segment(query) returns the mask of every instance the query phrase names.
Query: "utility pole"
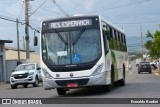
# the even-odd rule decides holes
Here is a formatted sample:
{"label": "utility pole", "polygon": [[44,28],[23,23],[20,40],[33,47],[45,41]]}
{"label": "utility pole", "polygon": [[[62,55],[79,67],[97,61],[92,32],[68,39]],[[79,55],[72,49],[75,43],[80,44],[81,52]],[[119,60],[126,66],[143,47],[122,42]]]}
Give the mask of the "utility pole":
{"label": "utility pole", "polygon": [[16,23],[17,31],[17,42],[18,54],[18,62],[20,62],[20,54],[19,41],[19,29],[18,25],[19,23],[18,19],[16,19]]}
{"label": "utility pole", "polygon": [[29,5],[29,1],[31,0],[26,0],[24,1],[25,5],[25,32],[26,46],[26,59],[28,63],[29,61],[30,57],[29,48],[30,50],[29,45],[29,16],[28,12],[29,8],[28,9]]}
{"label": "utility pole", "polygon": [[143,58],[144,51],[142,50],[144,50],[143,47],[143,35],[142,28],[142,24],[140,27],[141,35],[141,39],[142,51],[142,60]]}
{"label": "utility pole", "polygon": [[23,35],[23,49],[25,49],[25,39]]}

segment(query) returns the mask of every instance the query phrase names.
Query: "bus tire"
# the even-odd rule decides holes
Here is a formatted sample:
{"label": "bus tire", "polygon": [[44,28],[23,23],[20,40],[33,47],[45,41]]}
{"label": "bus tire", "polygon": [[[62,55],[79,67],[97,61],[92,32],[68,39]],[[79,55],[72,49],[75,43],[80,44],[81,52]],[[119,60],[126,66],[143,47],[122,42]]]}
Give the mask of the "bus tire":
{"label": "bus tire", "polygon": [[122,78],[119,82],[120,86],[124,86],[125,84],[125,67],[123,63],[123,80]]}
{"label": "bus tire", "polygon": [[57,91],[58,95],[65,95],[66,94],[66,90],[62,88],[57,88]]}
{"label": "bus tire", "polygon": [[112,88],[111,84],[107,84],[109,85],[104,85],[103,87],[103,91],[105,92],[109,92],[113,89]]}
{"label": "bus tire", "polygon": [[112,63],[111,68],[111,84],[110,84],[113,89],[114,87],[114,67]]}

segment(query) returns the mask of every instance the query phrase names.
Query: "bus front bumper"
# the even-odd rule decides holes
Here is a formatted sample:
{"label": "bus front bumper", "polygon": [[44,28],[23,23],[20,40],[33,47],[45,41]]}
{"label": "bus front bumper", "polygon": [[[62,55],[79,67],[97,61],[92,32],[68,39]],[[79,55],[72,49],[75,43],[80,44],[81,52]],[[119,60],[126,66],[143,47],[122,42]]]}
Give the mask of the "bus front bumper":
{"label": "bus front bumper", "polygon": [[[106,76],[105,72],[104,72],[100,73],[101,74],[95,76],[81,77],[74,78],[60,79],[50,79],[44,78],[43,81],[43,85],[45,90],[57,88],[78,88],[90,86],[95,86],[106,85]],[[71,87],[67,84],[78,84],[75,86]]]}

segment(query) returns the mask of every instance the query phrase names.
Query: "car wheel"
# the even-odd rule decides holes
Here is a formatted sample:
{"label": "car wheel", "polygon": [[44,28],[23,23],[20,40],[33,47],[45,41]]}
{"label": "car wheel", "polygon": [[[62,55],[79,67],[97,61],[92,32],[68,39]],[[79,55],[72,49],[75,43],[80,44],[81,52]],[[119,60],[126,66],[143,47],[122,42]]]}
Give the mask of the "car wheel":
{"label": "car wheel", "polygon": [[17,87],[17,85],[11,85],[12,90],[13,89],[16,89]]}
{"label": "car wheel", "polygon": [[34,82],[33,87],[38,87],[39,85],[39,81],[37,76],[35,79],[35,84]]}
{"label": "car wheel", "polygon": [[28,87],[28,84],[24,84],[23,87],[26,88]]}
{"label": "car wheel", "polygon": [[66,94],[66,90],[62,88],[57,88],[57,91],[58,95],[65,95]]}

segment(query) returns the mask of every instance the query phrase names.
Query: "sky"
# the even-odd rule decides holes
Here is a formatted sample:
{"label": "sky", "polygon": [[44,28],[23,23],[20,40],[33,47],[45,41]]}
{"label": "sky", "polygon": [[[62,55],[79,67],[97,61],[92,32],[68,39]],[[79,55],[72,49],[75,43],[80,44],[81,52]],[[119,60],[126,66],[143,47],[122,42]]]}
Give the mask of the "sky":
{"label": "sky", "polygon": [[[155,31],[160,29],[158,26],[160,23],[160,0],[56,0],[56,3],[67,13],[71,16],[76,15],[74,14],[95,15],[100,15],[110,21],[117,26],[124,29],[127,38],[127,42],[129,51],[136,51],[140,49],[141,40],[140,35],[141,37],[141,32],[140,27],[142,24],[142,34],[144,38],[144,42],[147,41],[145,37],[148,29],[151,33],[154,33]],[[32,14],[29,19],[30,19],[30,25],[36,29],[40,29],[40,24],[42,20],[50,18],[61,17],[65,17],[65,14],[54,4],[52,0],[30,0],[29,13]],[[2,17],[14,20],[17,18],[22,22],[24,22],[24,0],[0,0],[0,17]],[[13,40],[13,44],[7,44],[8,46],[12,46],[17,47],[17,40],[16,23],[0,19],[0,39]],[[23,36],[25,36],[24,27],[24,25],[19,24],[20,40],[20,47],[23,48]],[[33,49],[39,49],[39,46],[35,47],[33,45],[33,41],[34,31],[30,29],[30,47]],[[44,3],[38,10],[36,9],[43,3]],[[39,36],[39,33],[36,33],[37,36]]]}

